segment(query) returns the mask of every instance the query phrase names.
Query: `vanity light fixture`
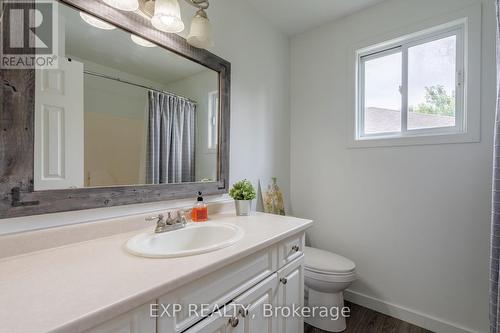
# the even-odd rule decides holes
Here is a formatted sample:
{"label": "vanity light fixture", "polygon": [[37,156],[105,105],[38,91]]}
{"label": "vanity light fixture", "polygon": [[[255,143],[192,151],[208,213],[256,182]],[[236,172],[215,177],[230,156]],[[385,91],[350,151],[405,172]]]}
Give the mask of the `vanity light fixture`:
{"label": "vanity light fixture", "polygon": [[105,30],[112,30],[116,29],[116,27],[106,22],[86,13],[82,12],[80,12],[80,17],[88,24],[94,27]]}
{"label": "vanity light fixture", "polygon": [[[150,19],[153,26],[158,30],[169,33],[178,33],[184,30],[185,25],[182,20],[181,15],[180,8],[178,0],[138,0],[139,11]],[[190,31],[187,38],[187,42],[191,45],[200,48],[207,48],[214,45],[212,27],[206,13],[209,6],[209,0],[183,0],[198,9],[191,23]],[[122,9],[119,4],[136,2],[132,0],[102,0],[107,4],[118,9]]]}
{"label": "vanity light fixture", "polygon": [[184,30],[184,24],[181,18],[180,8],[179,4],[177,0],[155,0],[154,15],[151,19],[152,25],[157,29],[164,32],[171,33],[176,33],[180,32]]}
{"label": "vanity light fixture", "polygon": [[108,5],[123,11],[136,11],[139,7],[139,1],[137,0],[102,0]]}
{"label": "vanity light fixture", "polygon": [[192,21],[189,34],[187,38],[187,41],[189,44],[199,48],[206,48],[214,46],[213,38],[212,33],[212,27],[206,13],[203,9],[199,9]]}
{"label": "vanity light fixture", "polygon": [[156,44],[153,43],[145,39],[133,34],[130,35],[132,41],[136,44],[140,46],[149,48],[156,47]]}

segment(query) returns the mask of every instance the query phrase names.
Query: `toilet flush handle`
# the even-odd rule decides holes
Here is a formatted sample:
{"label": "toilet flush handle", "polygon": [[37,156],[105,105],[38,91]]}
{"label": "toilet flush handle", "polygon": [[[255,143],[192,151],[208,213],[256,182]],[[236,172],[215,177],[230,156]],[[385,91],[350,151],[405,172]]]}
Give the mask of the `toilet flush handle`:
{"label": "toilet flush handle", "polygon": [[282,284],[286,285],[287,283],[287,278],[281,278],[280,281]]}

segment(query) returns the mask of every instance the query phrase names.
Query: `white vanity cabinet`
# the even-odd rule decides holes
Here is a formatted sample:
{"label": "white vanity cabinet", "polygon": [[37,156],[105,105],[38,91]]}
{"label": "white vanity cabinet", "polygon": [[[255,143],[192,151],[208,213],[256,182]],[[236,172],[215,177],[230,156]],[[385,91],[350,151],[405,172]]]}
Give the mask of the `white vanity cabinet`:
{"label": "white vanity cabinet", "polygon": [[[178,304],[182,309],[172,315],[150,318],[150,305],[148,304],[97,327],[86,333],[225,333],[303,333],[303,320],[299,318],[285,318],[276,312],[276,306],[303,306],[304,292],[303,261],[304,232],[295,235],[256,253],[250,255],[214,272],[174,290],[156,300],[159,305]],[[274,310],[274,315],[268,315]],[[267,312],[263,311],[267,306]]]}
{"label": "white vanity cabinet", "polygon": [[303,333],[303,322],[302,318],[283,317],[280,311],[275,311],[280,306],[299,306],[303,306],[303,255],[287,266],[272,275],[231,302],[215,314],[204,319],[186,331],[186,333],[217,333],[221,332],[242,333]]}

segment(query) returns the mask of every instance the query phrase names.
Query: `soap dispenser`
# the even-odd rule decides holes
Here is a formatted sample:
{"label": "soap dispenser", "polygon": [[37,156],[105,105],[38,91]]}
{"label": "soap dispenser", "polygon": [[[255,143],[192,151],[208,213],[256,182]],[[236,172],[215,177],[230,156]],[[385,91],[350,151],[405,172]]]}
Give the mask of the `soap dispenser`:
{"label": "soap dispenser", "polygon": [[198,192],[198,197],[196,202],[193,208],[192,209],[192,214],[191,218],[193,222],[204,222],[208,220],[208,207],[204,201],[202,196],[202,192]]}

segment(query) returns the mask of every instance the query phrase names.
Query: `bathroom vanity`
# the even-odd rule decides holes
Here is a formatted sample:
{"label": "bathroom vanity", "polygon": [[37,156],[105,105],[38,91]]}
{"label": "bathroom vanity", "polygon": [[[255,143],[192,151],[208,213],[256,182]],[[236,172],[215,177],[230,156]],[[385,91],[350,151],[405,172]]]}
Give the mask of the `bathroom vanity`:
{"label": "bathroom vanity", "polygon": [[[133,332],[137,333],[220,332],[303,332],[303,320],[279,316],[264,317],[263,307],[267,304],[275,305],[303,305],[303,252],[305,231],[313,221],[258,213],[248,217],[236,217],[232,212],[211,216],[212,223],[230,224],[239,227],[243,232],[242,237],[229,247],[197,255],[164,259],[139,257],[126,252],[125,245],[130,238],[155,227],[80,242],[0,259],[0,331],[12,333],[80,332],[103,333]],[[3,239],[12,244],[29,241],[26,235],[13,235]],[[82,226],[78,226],[67,227],[77,233]],[[178,304],[177,311],[172,310],[173,304]],[[107,222],[119,224],[119,220]]]}

